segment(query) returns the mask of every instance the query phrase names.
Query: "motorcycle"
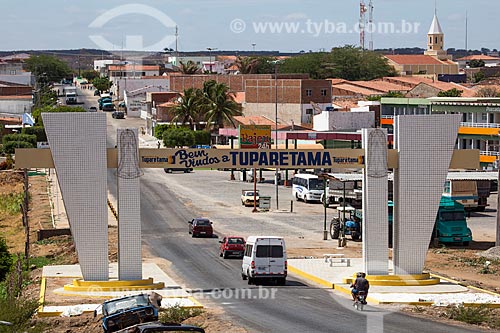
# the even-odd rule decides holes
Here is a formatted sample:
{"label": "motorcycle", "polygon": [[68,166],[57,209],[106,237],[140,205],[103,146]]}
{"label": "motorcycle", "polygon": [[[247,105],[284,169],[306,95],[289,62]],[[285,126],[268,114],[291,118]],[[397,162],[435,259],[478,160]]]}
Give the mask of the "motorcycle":
{"label": "motorcycle", "polygon": [[363,308],[366,303],[366,292],[364,291],[359,291],[356,296],[356,298],[353,305],[358,311],[363,311]]}

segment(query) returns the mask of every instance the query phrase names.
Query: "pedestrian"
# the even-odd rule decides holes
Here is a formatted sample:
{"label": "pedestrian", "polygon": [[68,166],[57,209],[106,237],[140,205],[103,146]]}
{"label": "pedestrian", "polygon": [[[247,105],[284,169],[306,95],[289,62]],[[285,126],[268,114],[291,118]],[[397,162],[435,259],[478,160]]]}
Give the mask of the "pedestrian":
{"label": "pedestrian", "polygon": [[158,141],[157,146],[159,150],[161,146],[161,145],[160,141]]}

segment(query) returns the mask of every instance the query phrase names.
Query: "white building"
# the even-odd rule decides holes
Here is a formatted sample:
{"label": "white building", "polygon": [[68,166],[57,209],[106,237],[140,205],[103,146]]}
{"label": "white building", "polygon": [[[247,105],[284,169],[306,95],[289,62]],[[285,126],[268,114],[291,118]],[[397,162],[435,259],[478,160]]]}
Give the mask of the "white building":
{"label": "white building", "polygon": [[166,91],[160,86],[152,85],[133,90],[131,91],[127,89],[124,93],[124,100],[127,110],[127,116],[132,117],[141,117],[141,107],[143,103],[146,99],[147,92],[157,92]]}
{"label": "white building", "polygon": [[127,79],[125,78],[112,80],[114,84],[111,89],[114,95],[121,101],[124,97],[124,91],[134,91],[142,88],[154,86],[158,88],[158,91],[170,91],[170,81],[168,77],[164,76],[159,76],[156,78],[147,78]]}
{"label": "white building", "polygon": [[25,113],[31,113],[33,105],[33,99],[31,95],[9,95],[5,96],[0,96],[0,114],[5,115],[20,117]]}

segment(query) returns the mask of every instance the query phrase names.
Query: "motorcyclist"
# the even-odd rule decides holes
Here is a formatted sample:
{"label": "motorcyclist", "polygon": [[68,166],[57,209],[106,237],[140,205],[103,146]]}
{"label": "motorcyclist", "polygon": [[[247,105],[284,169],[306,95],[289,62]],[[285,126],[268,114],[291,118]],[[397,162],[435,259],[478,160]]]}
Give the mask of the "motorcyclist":
{"label": "motorcyclist", "polygon": [[354,301],[356,301],[357,296],[360,291],[364,291],[365,293],[365,300],[368,293],[369,287],[369,283],[367,279],[365,278],[367,274],[360,272],[358,272],[356,276],[356,280],[351,284],[351,288],[353,288],[351,292]]}

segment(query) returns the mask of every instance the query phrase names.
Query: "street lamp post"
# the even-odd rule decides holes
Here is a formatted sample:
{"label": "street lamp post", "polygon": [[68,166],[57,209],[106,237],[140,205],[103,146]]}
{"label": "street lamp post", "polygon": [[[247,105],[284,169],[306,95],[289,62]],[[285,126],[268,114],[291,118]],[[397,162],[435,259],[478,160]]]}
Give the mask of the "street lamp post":
{"label": "street lamp post", "polygon": [[[278,62],[275,62],[274,72],[275,90],[275,149],[278,150],[278,91],[277,76]],[[275,176],[276,198],[276,210],[279,210],[279,197],[278,184],[278,174],[279,170],[278,166],[276,166],[275,172]]]}
{"label": "street lamp post", "polygon": [[209,52],[209,61],[210,75],[212,72],[212,63],[211,59],[212,59],[211,55],[212,51],[217,50],[217,48],[215,48],[207,47],[207,49]]}

